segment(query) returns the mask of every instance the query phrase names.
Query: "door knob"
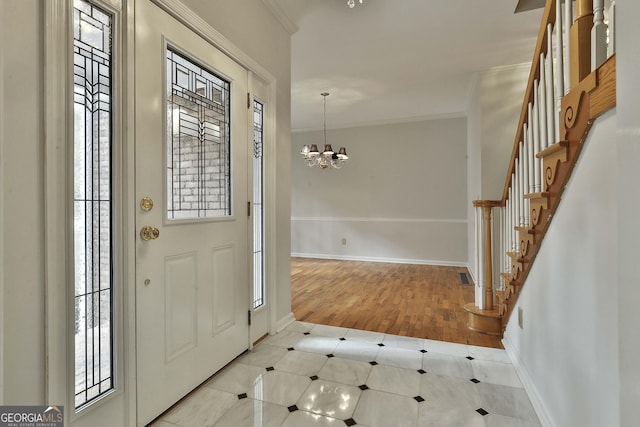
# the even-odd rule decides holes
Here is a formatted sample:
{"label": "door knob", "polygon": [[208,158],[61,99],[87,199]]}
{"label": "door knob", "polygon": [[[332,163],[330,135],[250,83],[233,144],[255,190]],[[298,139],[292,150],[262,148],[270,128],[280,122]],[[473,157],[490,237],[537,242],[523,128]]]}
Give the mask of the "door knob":
{"label": "door knob", "polygon": [[158,228],[150,226],[143,226],[140,231],[140,237],[145,241],[158,239],[160,233],[159,232]]}

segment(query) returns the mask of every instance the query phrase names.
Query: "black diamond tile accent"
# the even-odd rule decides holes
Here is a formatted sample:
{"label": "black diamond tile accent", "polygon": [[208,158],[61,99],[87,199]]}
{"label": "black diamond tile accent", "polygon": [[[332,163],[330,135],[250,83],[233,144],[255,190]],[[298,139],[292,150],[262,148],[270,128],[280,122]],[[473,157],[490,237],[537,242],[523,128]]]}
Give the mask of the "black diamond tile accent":
{"label": "black diamond tile accent", "polygon": [[421,402],[425,401],[426,400],[422,397],[418,395],[419,396],[415,396],[414,399],[415,400],[420,403]]}
{"label": "black diamond tile accent", "polygon": [[328,358],[332,358],[336,356],[333,354],[328,354],[326,355]]}
{"label": "black diamond tile accent", "polygon": [[275,370],[275,368],[273,367],[267,367],[266,370],[268,372]]}
{"label": "black diamond tile accent", "polygon": [[489,414],[489,412],[488,412],[482,408],[480,408],[476,410],[480,415],[485,416]]}
{"label": "black diamond tile accent", "polygon": [[313,381],[320,379],[319,378],[319,377],[315,375],[314,375],[309,378]]}
{"label": "black diamond tile accent", "polygon": [[310,332],[304,332],[304,335],[310,335]]}
{"label": "black diamond tile accent", "polygon": [[347,426],[353,426],[357,424],[355,420],[352,418],[348,418],[350,419],[344,420],[344,421]]}
{"label": "black diamond tile accent", "polygon": [[294,348],[292,347],[290,347],[286,349],[289,351],[294,351]]}
{"label": "black diamond tile accent", "polygon": [[475,360],[473,357],[469,356],[467,356],[466,359],[471,360],[469,361],[474,360]]}
{"label": "black diamond tile accent", "polygon": [[361,385],[360,384],[359,388],[364,391],[365,390],[369,389],[369,387],[365,384]]}
{"label": "black diamond tile accent", "polygon": [[470,380],[470,381],[477,384],[477,383],[481,383],[479,382],[481,381],[475,378],[473,378],[471,379]]}
{"label": "black diamond tile accent", "polygon": [[382,343],[376,344],[380,347],[382,347],[386,346]]}
{"label": "black diamond tile accent", "polygon": [[427,350],[423,349],[419,351],[424,354],[425,353],[427,353]]}
{"label": "black diamond tile accent", "polygon": [[247,398],[249,396],[245,393],[243,393],[238,395],[237,394],[238,399],[241,399],[239,400]]}
{"label": "black diamond tile accent", "polygon": [[369,362],[370,364],[370,365],[374,366],[378,364],[377,362],[373,361]]}
{"label": "black diamond tile accent", "polygon": [[292,405],[288,407],[289,412],[294,412],[300,409],[295,405]]}
{"label": "black diamond tile accent", "polygon": [[343,337],[342,337],[338,339],[341,341],[345,341],[347,339]]}
{"label": "black diamond tile accent", "polygon": [[417,372],[421,374],[421,375],[427,373],[425,370],[421,369],[417,370]]}

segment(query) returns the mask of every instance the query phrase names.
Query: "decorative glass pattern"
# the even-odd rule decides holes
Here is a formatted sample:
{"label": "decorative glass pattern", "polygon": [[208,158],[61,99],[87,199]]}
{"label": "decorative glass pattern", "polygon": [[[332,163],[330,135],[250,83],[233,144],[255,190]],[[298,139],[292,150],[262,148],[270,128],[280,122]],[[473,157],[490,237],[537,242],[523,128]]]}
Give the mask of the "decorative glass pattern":
{"label": "decorative glass pattern", "polygon": [[231,215],[230,150],[230,83],[171,49],[167,50],[167,216],[171,220],[222,217]]}
{"label": "decorative glass pattern", "polygon": [[254,139],[253,152],[253,249],[254,281],[253,308],[256,309],[264,305],[264,236],[263,195],[263,106],[259,101],[254,101],[253,128]]}
{"label": "decorative glass pattern", "polygon": [[75,289],[74,305],[75,321],[75,407],[78,408],[113,389],[113,366],[112,231],[112,182],[111,178],[112,116],[112,54],[111,50],[112,18],[110,14],[84,0],[74,0],[73,28],[74,38],[74,209],[74,255]]}

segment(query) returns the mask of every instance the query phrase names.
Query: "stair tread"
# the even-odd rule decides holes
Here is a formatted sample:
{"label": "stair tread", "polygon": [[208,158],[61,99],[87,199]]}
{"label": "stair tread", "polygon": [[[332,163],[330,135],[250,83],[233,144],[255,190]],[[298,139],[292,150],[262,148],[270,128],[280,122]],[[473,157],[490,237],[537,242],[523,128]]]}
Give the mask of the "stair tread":
{"label": "stair tread", "polygon": [[536,155],[537,158],[543,158],[550,155],[554,154],[562,150],[567,148],[569,145],[569,141],[563,140],[560,141],[550,146],[538,153]]}
{"label": "stair tread", "polygon": [[475,305],[475,303],[467,303],[464,307],[465,310],[472,313],[476,315],[494,318],[499,318],[501,317],[497,309],[487,310],[480,309],[480,308]]}

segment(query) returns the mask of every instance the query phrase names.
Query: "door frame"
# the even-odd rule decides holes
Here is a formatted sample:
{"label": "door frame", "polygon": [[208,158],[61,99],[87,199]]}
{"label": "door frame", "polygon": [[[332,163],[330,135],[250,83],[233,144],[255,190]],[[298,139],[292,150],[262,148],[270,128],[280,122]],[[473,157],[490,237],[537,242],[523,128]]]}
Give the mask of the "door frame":
{"label": "door frame", "polygon": [[[44,93],[45,136],[44,141],[45,217],[45,300],[46,402],[74,408],[70,387],[73,383],[73,338],[70,332],[73,319],[67,282],[73,271],[69,256],[73,242],[69,225],[70,168],[72,150],[67,143],[73,134],[73,110],[70,104],[72,83],[72,50],[71,15],[73,0],[47,0],[44,7],[44,48],[45,54]],[[114,48],[116,83],[120,89],[116,96],[119,110],[113,132],[117,152],[112,165],[116,179],[114,183],[115,260],[118,264],[115,280],[120,284],[114,316],[115,340],[114,349],[118,389],[86,408],[86,414],[98,412],[110,399],[124,395],[124,420],[130,425],[136,424],[136,336],[135,313],[135,207],[134,121],[135,7],[135,0],[96,0],[97,4],[105,6],[115,13]],[[149,0],[248,70],[268,86],[268,97],[265,104],[265,144],[264,148],[265,282],[270,333],[276,333],[276,323],[274,306],[276,283],[276,195],[275,191],[276,175],[275,148],[276,126],[276,78],[179,0]],[[82,415],[75,416],[68,408],[67,421],[79,419]]]}

